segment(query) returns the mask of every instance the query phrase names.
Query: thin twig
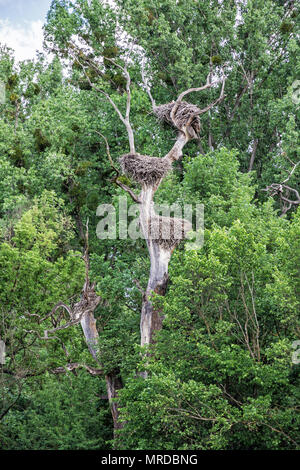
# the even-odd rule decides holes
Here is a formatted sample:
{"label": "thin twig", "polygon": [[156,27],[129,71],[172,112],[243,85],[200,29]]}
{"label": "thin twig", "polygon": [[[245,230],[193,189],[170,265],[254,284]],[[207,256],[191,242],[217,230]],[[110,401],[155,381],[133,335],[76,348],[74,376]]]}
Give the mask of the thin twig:
{"label": "thin twig", "polygon": [[115,166],[110,153],[110,149],[107,138],[101,133],[100,132],[95,130],[96,133],[104,139],[106,146],[106,152],[111,165],[113,169],[117,174],[117,175],[114,179],[115,184],[116,184],[128,193],[131,197],[136,203],[141,203],[141,202],[138,196],[127,186],[118,179],[119,175],[120,177],[120,173],[119,171]]}

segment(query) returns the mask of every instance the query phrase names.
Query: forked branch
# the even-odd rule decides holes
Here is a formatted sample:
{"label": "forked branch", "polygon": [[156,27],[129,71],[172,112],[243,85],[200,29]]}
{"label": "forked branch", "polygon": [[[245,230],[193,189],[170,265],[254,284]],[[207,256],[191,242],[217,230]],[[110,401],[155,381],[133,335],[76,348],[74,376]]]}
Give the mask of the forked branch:
{"label": "forked branch", "polygon": [[198,87],[190,88],[182,92],[178,97],[176,101],[177,102],[179,102],[183,100],[184,96],[192,92],[197,92],[202,91],[206,89],[211,87],[213,84],[210,79],[211,75],[211,73],[209,73],[207,77],[206,83],[204,86],[200,87]]}
{"label": "forked branch", "polygon": [[[278,196],[282,204],[282,212],[280,217],[282,217],[294,206],[300,205],[300,196],[299,191],[286,184],[290,179],[299,165],[300,165],[300,160],[296,163],[292,162],[287,156],[287,158],[292,165],[292,169],[288,172],[288,176],[280,183],[273,183],[262,190],[268,192],[271,197]],[[295,198],[291,198],[292,195]]]}
{"label": "forked branch", "polygon": [[101,133],[99,131],[95,131],[98,135],[102,137],[105,142],[106,146],[106,152],[111,166],[116,173],[116,175],[113,180],[115,184],[116,184],[129,194],[133,200],[137,203],[141,202],[138,196],[127,186],[118,179],[120,175],[119,171],[115,166],[110,153],[110,149],[107,138]]}
{"label": "forked branch", "polygon": [[[222,68],[222,85],[219,97],[204,108],[201,109],[196,105],[183,101],[183,98],[188,94],[192,92],[201,91],[212,87],[213,83],[211,81],[211,70],[207,77],[206,84],[200,87],[190,88],[184,91],[178,96],[177,100],[170,103],[158,106],[154,106],[153,109],[154,114],[161,120],[165,121],[184,134],[186,141],[185,143],[192,139],[198,139],[201,125],[199,116],[209,110],[224,99],[226,95],[224,93],[226,79],[224,74],[224,70]],[[172,155],[174,155],[174,151],[172,150]]]}

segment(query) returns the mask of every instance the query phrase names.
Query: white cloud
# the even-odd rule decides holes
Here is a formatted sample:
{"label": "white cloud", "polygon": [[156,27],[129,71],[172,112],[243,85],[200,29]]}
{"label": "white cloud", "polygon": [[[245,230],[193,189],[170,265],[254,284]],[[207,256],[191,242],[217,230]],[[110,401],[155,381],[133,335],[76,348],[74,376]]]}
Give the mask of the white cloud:
{"label": "white cloud", "polygon": [[[15,50],[15,56],[17,61],[35,58],[36,50],[42,50],[43,36],[43,22],[40,20],[36,21],[26,22],[21,25],[14,25],[8,20],[0,20],[0,43],[5,44],[9,47]],[[4,0],[0,0],[0,5],[3,4]]]}

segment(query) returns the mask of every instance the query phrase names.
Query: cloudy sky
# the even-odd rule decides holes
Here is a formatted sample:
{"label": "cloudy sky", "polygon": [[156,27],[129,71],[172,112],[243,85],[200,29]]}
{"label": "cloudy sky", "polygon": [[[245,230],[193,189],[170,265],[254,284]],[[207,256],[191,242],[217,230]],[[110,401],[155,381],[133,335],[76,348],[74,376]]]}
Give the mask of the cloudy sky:
{"label": "cloudy sky", "polygon": [[15,50],[15,55],[17,60],[31,59],[35,57],[36,50],[41,50],[43,38],[42,27],[44,23],[47,12],[51,4],[51,0],[0,0],[0,43],[6,45]]}

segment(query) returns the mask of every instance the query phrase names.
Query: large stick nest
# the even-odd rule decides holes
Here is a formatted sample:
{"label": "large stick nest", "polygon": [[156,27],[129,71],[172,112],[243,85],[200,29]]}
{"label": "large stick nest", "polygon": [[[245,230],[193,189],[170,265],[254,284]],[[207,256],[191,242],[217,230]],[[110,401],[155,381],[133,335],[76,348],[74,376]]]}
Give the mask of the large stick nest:
{"label": "large stick nest", "polygon": [[125,154],[119,159],[123,173],[127,175],[133,180],[141,184],[154,185],[161,179],[170,171],[172,166],[170,161],[166,159],[155,157],[146,156],[138,154]]}
{"label": "large stick nest", "polygon": [[[184,101],[179,102],[171,101],[173,102],[162,105],[156,106],[153,111],[159,120],[166,122],[182,132],[185,127],[191,138],[197,138],[200,131],[200,120],[199,115],[201,111],[196,105],[191,104]],[[172,119],[171,114],[172,110],[174,106],[177,106],[176,112],[174,114],[174,119]]]}
{"label": "large stick nest", "polygon": [[146,238],[154,240],[161,246],[165,249],[173,249],[186,237],[188,232],[192,229],[192,224],[188,221],[184,219],[168,217],[159,216],[155,216],[150,219],[149,224],[148,233]]}

